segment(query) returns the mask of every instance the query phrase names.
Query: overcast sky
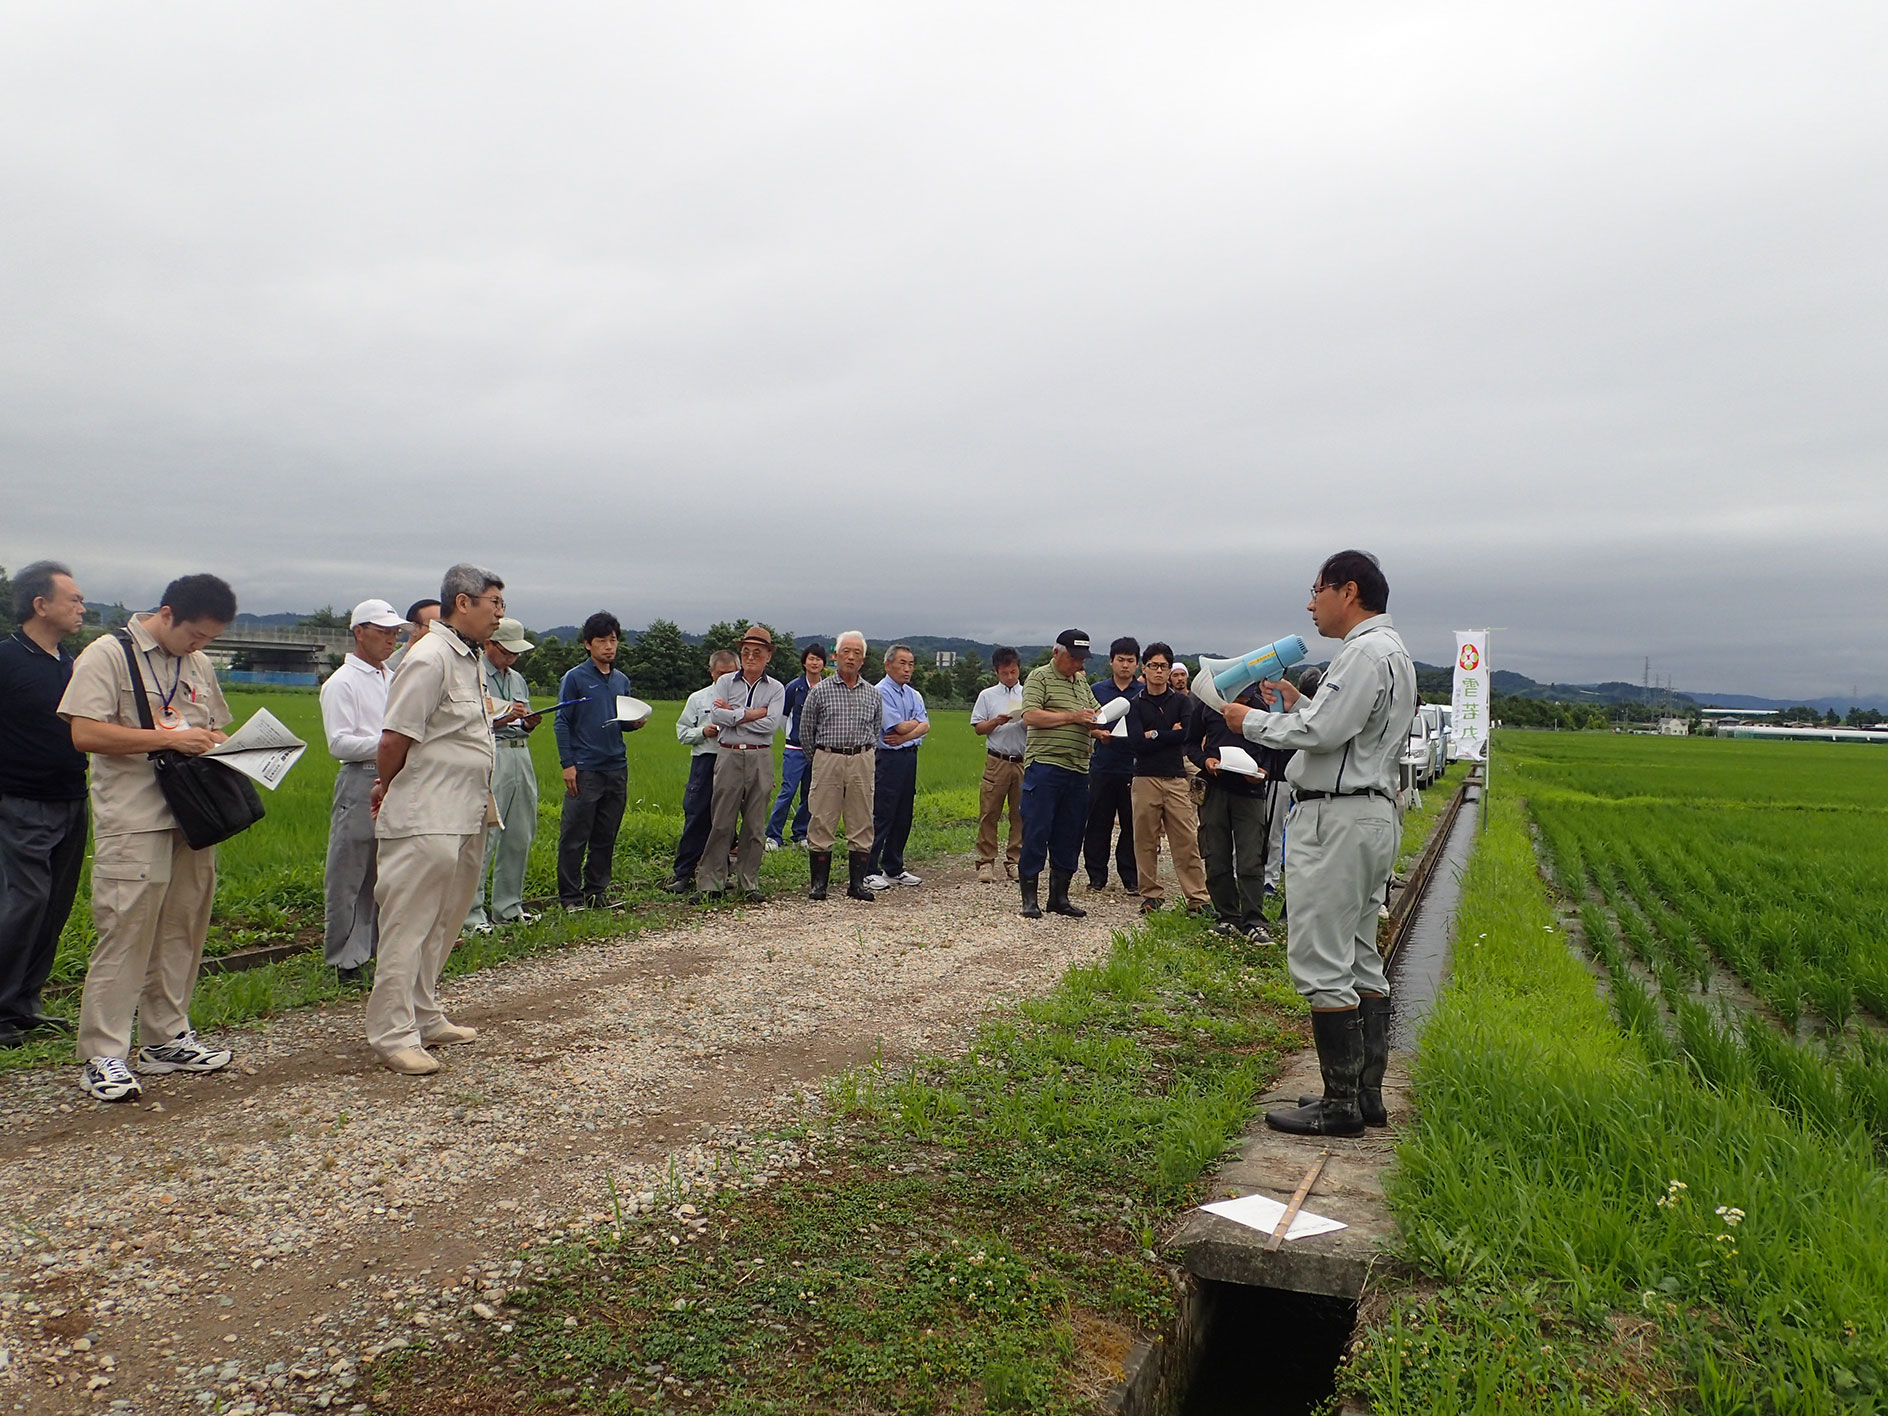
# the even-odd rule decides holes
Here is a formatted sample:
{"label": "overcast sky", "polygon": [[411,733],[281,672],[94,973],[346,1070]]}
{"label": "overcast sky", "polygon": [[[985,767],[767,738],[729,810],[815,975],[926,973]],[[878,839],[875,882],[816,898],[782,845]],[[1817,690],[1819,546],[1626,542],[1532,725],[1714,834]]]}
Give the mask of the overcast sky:
{"label": "overcast sky", "polygon": [[632,626],[756,615],[803,632],[936,633],[1042,642],[1067,625],[1235,651],[1309,626],[1303,595],[1324,552],[1356,544],[1382,557],[1398,622],[1419,659],[1446,661],[1452,628],[1493,623],[1495,666],[1566,679],[1639,678],[1644,655],[1681,687],[1795,696],[1888,690],[1888,88],[1888,7],[1877,4],[1536,6],[1070,5],[80,5],[62,1],[0,10],[0,564],[69,559],[91,599],[149,605],[173,573],[213,568],[258,612],[434,594],[444,566],[468,558],[499,570],[514,614],[543,627],[607,606]]}

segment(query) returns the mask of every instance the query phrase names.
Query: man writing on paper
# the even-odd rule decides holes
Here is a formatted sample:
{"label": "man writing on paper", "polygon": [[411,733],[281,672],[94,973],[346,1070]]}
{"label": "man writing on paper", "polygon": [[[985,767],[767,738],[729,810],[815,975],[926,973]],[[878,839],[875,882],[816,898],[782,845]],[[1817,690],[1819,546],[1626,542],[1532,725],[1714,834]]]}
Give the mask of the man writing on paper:
{"label": "man writing on paper", "polygon": [[477,1030],[453,1024],[437,1002],[438,979],[477,889],[487,824],[494,824],[491,793],[495,751],[478,666],[479,647],[494,634],[504,614],[503,581],[491,572],[463,562],[446,572],[440,593],[445,612],[411,648],[389,691],[372,800],[376,813],[380,958],[366,1012],[367,1041],[388,1069],[404,1075],[428,1075],[440,1067],[426,1047],[473,1040]]}
{"label": "man writing on paper", "polygon": [[[542,718],[530,709],[528,684],[515,666],[522,655],[536,647],[526,638],[521,621],[504,617],[480,656],[481,679],[488,709],[492,713],[495,754],[493,792],[499,823],[488,827],[477,889],[463,929],[477,933],[491,933],[494,919],[499,924],[529,923],[538,918],[523,907],[524,876],[538,824],[539,789],[528,738]],[[491,876],[491,912],[487,914],[484,897],[486,876]]]}
{"label": "man writing on paper", "polygon": [[1350,549],[1328,557],[1316,577],[1307,606],[1321,635],[1343,641],[1314,699],[1305,699],[1287,682],[1262,684],[1265,700],[1283,705],[1280,715],[1228,703],[1224,720],[1251,743],[1299,752],[1286,771],[1296,796],[1288,825],[1287,887],[1292,904],[1287,961],[1295,985],[1310,1003],[1325,1095],[1265,1117],[1275,1130],[1314,1135],[1355,1135],[1388,1121],[1380,1091],[1388,1053],[1389,986],[1377,946],[1377,897],[1392,868],[1401,836],[1397,809],[1398,765],[1417,699],[1414,665],[1387,612],[1388,583],[1375,557]]}
{"label": "man writing on paper", "polygon": [[772,740],[784,717],[785,687],[765,672],[774,648],[771,634],[760,624],[749,624],[739,644],[740,669],[715,680],[710,720],[719,729],[710,831],[700,872],[702,889],[692,899],[697,903],[721,893],[728,876],[730,849],[739,819],[739,885],[745,899],[760,900],[759,871],[764,849],[764,831],[772,785]]}
{"label": "man writing on paper", "polygon": [[13,577],[14,614],[22,627],[0,645],[0,701],[8,705],[0,718],[0,1048],[21,1045],[31,1033],[72,1032],[69,1021],[42,1012],[42,991],[54,964],[57,942],[75,900],[87,843],[87,763],[56,710],[73,674],[74,660],[61,643],[83,626],[86,603],[67,566],[38,560]]}
{"label": "man writing on paper", "polygon": [[364,982],[364,965],[375,953],[378,934],[375,825],[370,801],[392,670],[387,664],[404,623],[385,600],[368,599],[355,606],[350,619],[355,649],[320,688],[320,704],[327,747],[339,763],[332,799],[330,833],[324,876],[325,913],[324,958],[344,984],[357,986]]}
{"label": "man writing on paper", "polygon": [[227,583],[213,575],[195,573],[171,582],[157,611],[133,616],[126,628],[130,655],[136,655],[154,727],[144,729],[125,641],[110,635],[94,641],[79,655],[57,712],[69,723],[74,747],[93,755],[91,792],[95,842],[92,871],[93,911],[97,934],[84,985],[76,1050],[85,1061],[80,1088],[99,1101],[124,1102],[142,1095],[128,1061],[134,1016],[143,1042],[137,1065],[145,1073],[212,1072],[229,1064],[232,1053],[199,1041],[187,1017],[216,891],[215,850],[189,847],[159,785],[148,754],[167,749],[198,757],[220,743],[231,716],[204,648],[222,634],[236,614],[236,597]]}
{"label": "man writing on paper", "polygon": [[678,842],[672,879],[663,887],[670,892],[685,895],[695,892],[695,873],[711,828],[712,798],[720,729],[709,719],[717,691],[715,681],[738,668],[739,657],[729,649],[715,650],[707,660],[711,682],[688,697],[676,725],[677,740],[691,749],[690,770],[683,798],[683,826]]}
{"label": "man writing on paper", "polygon": [[1020,657],[1015,648],[1003,645],[995,650],[991,661],[998,681],[980,693],[971,713],[972,729],[986,740],[986,758],[979,794],[979,818],[976,845],[978,882],[994,884],[998,826],[1007,803],[1009,822],[1005,866],[1006,879],[1016,879],[1023,832],[1020,816],[1024,755],[1028,733],[1023,721]]}
{"label": "man writing on paper", "polygon": [[557,873],[559,899],[567,912],[604,905],[612,876],[614,848],[627,802],[627,757],[622,735],[643,725],[620,720],[616,700],[631,693],[630,679],[613,665],[621,640],[620,621],[608,611],[590,614],[579,633],[589,658],[565,672],[558,691],[560,708],[552,722],[566,791],[560,825]]}
{"label": "man writing on paper", "polygon": [[1046,861],[1050,868],[1049,911],[1078,919],[1087,913],[1069,901],[1069,887],[1079,862],[1088,807],[1089,763],[1098,704],[1084,673],[1091,643],[1085,631],[1070,628],[1058,635],[1050,664],[1035,668],[1024,682],[1023,709],[1027,735],[1022,789],[1024,844],[1018,866],[1023,918],[1041,918],[1038,880]]}

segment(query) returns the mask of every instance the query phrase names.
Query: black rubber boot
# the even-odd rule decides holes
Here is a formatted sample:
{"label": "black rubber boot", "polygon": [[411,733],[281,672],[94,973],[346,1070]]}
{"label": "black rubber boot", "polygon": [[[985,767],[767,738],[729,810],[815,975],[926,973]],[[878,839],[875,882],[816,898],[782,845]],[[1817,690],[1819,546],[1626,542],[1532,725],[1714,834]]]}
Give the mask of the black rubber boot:
{"label": "black rubber boot", "polygon": [[1358,1009],[1312,1012],[1314,1037],[1324,1084],[1324,1095],[1305,1106],[1266,1112],[1266,1124],[1273,1129],[1294,1134],[1336,1136],[1360,1136],[1366,1128],[1358,1107],[1359,1082],[1364,1062],[1362,1028]]}
{"label": "black rubber boot", "polygon": [[[1390,999],[1383,995],[1361,994],[1358,1002],[1364,1060],[1359,1081],[1359,1111],[1367,1127],[1387,1127],[1387,1112],[1381,1089],[1388,1058],[1388,1036],[1391,1007]],[[1323,1098],[1308,1095],[1300,1097],[1300,1106],[1311,1106]]]}
{"label": "black rubber boot", "polygon": [[1039,902],[1039,877],[1025,877],[1020,879],[1021,894],[1023,906],[1021,912],[1022,917],[1030,919],[1039,919],[1043,915]]}
{"label": "black rubber boot", "polygon": [[1072,904],[1068,896],[1074,872],[1062,871],[1051,867],[1050,872],[1049,898],[1046,906],[1048,911],[1073,918],[1083,918],[1087,915],[1085,910]]}
{"label": "black rubber boot", "polygon": [[870,902],[875,900],[873,892],[865,888],[863,882],[869,872],[868,865],[869,858],[866,852],[853,851],[848,853],[849,883],[847,894],[848,898]]}
{"label": "black rubber boot", "polygon": [[827,898],[832,858],[832,851],[814,851],[809,853],[810,882],[809,899],[815,901],[822,901]]}

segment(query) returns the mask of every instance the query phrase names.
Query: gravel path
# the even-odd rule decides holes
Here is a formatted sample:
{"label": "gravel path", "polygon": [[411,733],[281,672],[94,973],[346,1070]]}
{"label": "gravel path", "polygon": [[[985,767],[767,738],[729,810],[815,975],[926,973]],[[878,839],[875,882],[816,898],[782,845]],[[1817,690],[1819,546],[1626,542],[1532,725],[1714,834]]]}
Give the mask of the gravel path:
{"label": "gravel path", "polygon": [[468,1325],[501,1321],[504,1291],[532,1278],[529,1245],[607,1220],[611,1180],[625,1203],[681,1209],[680,1197],[760,1184],[819,1157],[769,1134],[817,1103],[821,1079],[874,1058],[961,1047],[993,1001],[1046,990],[1071,962],[1096,956],[1136,917],[1135,900],[1117,891],[1079,895],[1087,920],[1020,920],[1013,885],[980,887],[960,860],[940,863],[921,890],[896,890],[875,905],[785,899],[639,938],[501,966],[449,983],[445,1000],[455,1020],[480,1027],[477,1042],[440,1051],[445,1067],[431,1079],[401,1079],[377,1067],[362,1039],[359,1003],[303,1011],[233,1036],[237,1065],[217,1076],[148,1078],[141,1106],[100,1106],[77,1092],[71,1068],[0,1078],[0,1412],[131,1411],[358,1411],[362,1369],[385,1352],[421,1340],[460,1342]]}

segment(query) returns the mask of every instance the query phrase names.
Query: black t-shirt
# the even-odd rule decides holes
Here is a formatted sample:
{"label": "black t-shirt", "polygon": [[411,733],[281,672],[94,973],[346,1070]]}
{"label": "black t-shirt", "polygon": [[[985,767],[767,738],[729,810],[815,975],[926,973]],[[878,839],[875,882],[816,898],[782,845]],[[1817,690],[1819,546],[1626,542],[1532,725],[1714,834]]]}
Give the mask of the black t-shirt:
{"label": "black t-shirt", "polygon": [[68,724],[57,716],[57,708],[72,674],[73,659],[62,647],[56,656],[46,652],[20,632],[0,641],[0,795],[47,801],[83,800],[87,793],[87,757],[73,746]]}

